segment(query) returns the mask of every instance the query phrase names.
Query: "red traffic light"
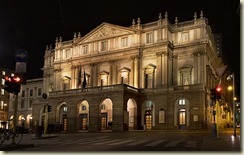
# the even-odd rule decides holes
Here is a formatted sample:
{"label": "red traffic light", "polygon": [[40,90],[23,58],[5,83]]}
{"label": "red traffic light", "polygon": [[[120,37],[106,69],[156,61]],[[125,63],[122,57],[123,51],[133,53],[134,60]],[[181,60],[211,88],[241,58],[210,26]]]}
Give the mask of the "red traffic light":
{"label": "red traffic light", "polygon": [[7,76],[5,77],[5,81],[7,81],[11,82],[11,77]]}
{"label": "red traffic light", "polygon": [[222,90],[222,88],[218,86],[216,89],[217,92],[221,92]]}

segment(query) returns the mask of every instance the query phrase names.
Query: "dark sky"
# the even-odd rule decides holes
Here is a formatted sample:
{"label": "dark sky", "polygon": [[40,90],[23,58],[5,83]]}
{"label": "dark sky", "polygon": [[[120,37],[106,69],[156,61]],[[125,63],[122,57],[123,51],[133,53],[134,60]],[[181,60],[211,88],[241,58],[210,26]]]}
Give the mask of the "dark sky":
{"label": "dark sky", "polygon": [[151,0],[147,1],[125,0],[89,0],[87,1],[79,0],[2,0],[0,3],[0,66],[14,69],[15,65],[14,54],[17,49],[24,49],[28,51],[29,55],[27,66],[27,78],[38,78],[42,77],[43,58],[46,45],[54,45],[56,37],[62,36],[63,40],[72,40],[74,32],[81,32],[82,36],[88,33],[103,22],[125,26],[131,26],[132,20],[140,17],[142,24],[158,20],[159,12],[163,15],[167,10],[169,19],[173,24],[177,15],[179,22],[193,19],[195,11],[199,17],[201,9],[206,17],[207,17],[212,28],[213,33],[222,33],[223,39],[223,55],[224,63],[230,68],[232,72],[234,71],[237,78],[236,82],[240,83],[240,0],[223,0],[219,1],[211,0],[204,0],[187,3],[187,0]]}

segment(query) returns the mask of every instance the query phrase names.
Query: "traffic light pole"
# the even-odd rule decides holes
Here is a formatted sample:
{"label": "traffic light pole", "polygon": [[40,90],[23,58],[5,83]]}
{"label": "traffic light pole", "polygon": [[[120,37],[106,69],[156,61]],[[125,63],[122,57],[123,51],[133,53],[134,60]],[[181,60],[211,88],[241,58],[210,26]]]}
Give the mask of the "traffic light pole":
{"label": "traffic light pole", "polygon": [[48,117],[48,104],[45,104],[44,108],[45,114],[44,112],[45,117],[44,124],[44,135],[48,134],[47,133],[47,129]]}
{"label": "traffic light pole", "polygon": [[[18,100],[18,93],[15,93],[15,100],[14,107],[13,122],[13,131],[15,134],[16,130],[17,118],[17,114]],[[12,139],[12,144],[16,144],[15,140],[15,136],[13,136]]]}
{"label": "traffic light pole", "polygon": [[234,78],[235,80],[234,74],[233,72],[232,76],[233,80],[233,125],[234,133],[234,137],[236,137],[236,107],[234,97],[235,99],[235,82]]}

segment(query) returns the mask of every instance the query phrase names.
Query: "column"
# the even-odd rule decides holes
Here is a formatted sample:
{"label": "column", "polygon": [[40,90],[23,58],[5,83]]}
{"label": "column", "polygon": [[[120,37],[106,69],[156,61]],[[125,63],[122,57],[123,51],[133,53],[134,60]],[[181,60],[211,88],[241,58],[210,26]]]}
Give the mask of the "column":
{"label": "column", "polygon": [[[138,75],[137,73],[138,77],[137,80],[138,78],[138,88],[142,88],[142,61],[143,53],[142,55],[141,51],[139,51],[138,59],[138,63],[136,64],[138,64],[137,69],[138,67]],[[139,50],[141,50],[140,48]]]}
{"label": "column", "polygon": [[195,52],[193,53],[194,57],[194,61],[193,74],[193,84],[198,84],[198,59],[197,58],[198,52]]}
{"label": "column", "polygon": [[162,56],[163,52],[157,52],[156,55],[157,56],[156,61],[157,66],[156,75],[157,79],[156,77],[156,87],[161,87],[162,85],[162,75],[163,77],[162,72]]}

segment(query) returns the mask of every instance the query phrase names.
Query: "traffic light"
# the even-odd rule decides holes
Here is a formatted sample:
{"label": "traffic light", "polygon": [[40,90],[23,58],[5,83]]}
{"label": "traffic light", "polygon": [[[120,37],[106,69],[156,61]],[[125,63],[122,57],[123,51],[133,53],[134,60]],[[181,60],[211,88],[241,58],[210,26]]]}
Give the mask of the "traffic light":
{"label": "traffic light", "polygon": [[52,106],[48,105],[48,112],[51,112],[52,110]]}
{"label": "traffic light", "polygon": [[13,91],[12,81],[12,77],[10,77],[6,76],[5,78],[5,82],[4,86],[5,84],[4,90],[10,93],[14,92]]}
{"label": "traffic light", "polygon": [[216,98],[216,89],[211,89],[210,92],[210,99],[215,100]]}
{"label": "traffic light", "polygon": [[217,87],[216,88],[216,99],[221,99],[222,88],[219,86]]}
{"label": "traffic light", "polygon": [[12,93],[16,94],[20,92],[21,82],[21,81],[20,77],[16,76],[12,77],[6,76],[5,79],[5,85],[4,90],[10,93]]}

